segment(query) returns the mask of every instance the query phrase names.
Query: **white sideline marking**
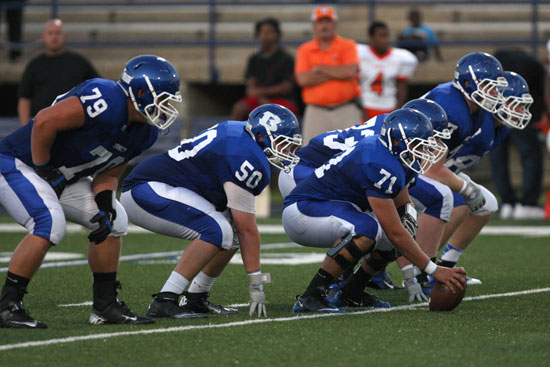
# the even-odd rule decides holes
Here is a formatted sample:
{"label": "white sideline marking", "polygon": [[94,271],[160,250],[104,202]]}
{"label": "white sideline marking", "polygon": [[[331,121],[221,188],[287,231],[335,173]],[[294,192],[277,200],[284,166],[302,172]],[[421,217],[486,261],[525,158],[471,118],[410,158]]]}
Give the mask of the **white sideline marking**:
{"label": "white sideline marking", "polygon": [[[515,226],[487,226],[482,229],[481,234],[484,235],[501,235],[508,234],[512,235],[533,236],[537,237],[550,235],[550,226],[525,226],[517,225]],[[283,226],[278,224],[260,224],[258,227],[260,233],[265,234],[285,234]],[[16,223],[0,223],[0,233],[5,232],[24,233],[28,231],[25,228]],[[66,227],[66,233],[75,233],[88,231],[89,230],[80,225],[69,223]],[[135,225],[130,224],[128,227],[128,233],[154,233]]]}
{"label": "white sideline marking", "polygon": [[85,306],[89,306],[93,304],[93,302],[91,301],[86,301],[84,302],[79,303],[65,304],[59,304],[58,307],[72,307]]}
{"label": "white sideline marking", "polygon": [[[256,319],[218,324],[198,325],[192,325],[186,326],[144,330],[87,335],[28,342],[0,345],[0,351],[17,349],[74,342],[88,340],[109,338],[122,336],[141,335],[183,331],[190,330],[216,328],[222,328],[272,322],[276,322],[297,321],[301,320],[348,315],[357,315],[415,309],[421,307],[429,306],[427,302],[417,304],[405,305],[382,309],[375,309],[343,313],[321,314],[310,314],[298,316],[267,319]],[[540,288],[528,290],[497,294],[468,297],[464,298],[464,301],[481,300],[491,298],[507,297],[530,294],[549,292],[550,288]]]}
{"label": "white sideline marking", "polygon": [[[179,250],[177,251],[158,252],[128,255],[124,255],[120,257],[120,261],[130,261],[149,260],[154,258],[179,257],[183,251]],[[89,261],[86,259],[79,260],[64,261],[52,262],[45,262],[41,265],[40,269],[72,266],[87,265]],[[302,247],[292,242],[286,242],[284,243],[276,243],[261,245],[261,249],[265,250],[287,248],[295,248]],[[0,267],[0,273],[8,271],[8,266]],[[11,257],[11,252],[6,261],[7,263]]]}

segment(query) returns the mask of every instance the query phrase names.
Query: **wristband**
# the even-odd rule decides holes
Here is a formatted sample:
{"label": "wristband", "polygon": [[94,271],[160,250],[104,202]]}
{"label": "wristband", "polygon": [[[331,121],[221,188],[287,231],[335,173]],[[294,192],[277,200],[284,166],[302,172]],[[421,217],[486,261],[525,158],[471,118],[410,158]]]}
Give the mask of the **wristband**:
{"label": "wristband", "polygon": [[429,275],[430,275],[434,274],[437,269],[437,265],[433,262],[430,259],[429,261],[423,270],[423,271]]}
{"label": "wristband", "polygon": [[104,212],[113,214],[115,211],[113,207],[113,191],[111,190],[105,190],[98,193],[95,197],[95,201],[97,205],[99,210]]}
{"label": "wristband", "polygon": [[468,181],[466,180],[464,180],[464,182],[459,192],[459,194],[463,194],[465,192],[468,185]]}

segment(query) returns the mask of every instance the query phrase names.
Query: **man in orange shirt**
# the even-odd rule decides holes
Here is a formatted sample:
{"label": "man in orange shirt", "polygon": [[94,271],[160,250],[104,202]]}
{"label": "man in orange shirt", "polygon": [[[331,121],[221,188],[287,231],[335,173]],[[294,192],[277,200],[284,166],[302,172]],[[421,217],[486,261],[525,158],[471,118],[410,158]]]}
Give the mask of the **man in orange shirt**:
{"label": "man in orange shirt", "polygon": [[314,10],[311,17],[315,38],[301,45],[297,51],[295,67],[295,74],[297,82],[302,88],[302,98],[306,105],[302,127],[304,146],[313,137],[330,130],[347,128],[362,121],[362,109],[359,98],[360,92],[358,81],[358,66],[359,62],[355,41],[338,36],[336,32],[337,24],[337,14],[332,6],[321,5]]}

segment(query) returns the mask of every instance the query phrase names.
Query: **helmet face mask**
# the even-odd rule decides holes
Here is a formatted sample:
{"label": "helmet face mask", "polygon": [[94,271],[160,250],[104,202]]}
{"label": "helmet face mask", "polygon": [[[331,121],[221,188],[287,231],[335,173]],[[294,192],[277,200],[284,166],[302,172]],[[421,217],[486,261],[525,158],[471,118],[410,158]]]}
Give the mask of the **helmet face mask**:
{"label": "helmet face mask", "polygon": [[[471,100],[479,106],[489,112],[494,113],[497,111],[499,105],[504,102],[504,96],[502,95],[502,91],[507,85],[506,79],[503,77],[498,77],[497,80],[485,79],[481,80],[477,85],[477,89],[471,93]],[[477,82],[476,80],[473,81]]]}
{"label": "helmet face mask", "polygon": [[463,93],[464,97],[490,113],[495,113],[499,105],[504,102],[503,92],[508,83],[504,77],[502,66],[498,60],[491,55],[480,52],[475,52],[463,56],[457,63],[453,85]]}
{"label": "helmet face mask", "polygon": [[125,93],[131,100],[136,110],[142,114],[146,119],[148,123],[162,130],[167,129],[176,119],[178,115],[178,111],[170,101],[180,103],[182,99],[179,89],[180,82],[178,74],[174,67],[167,61],[160,57],[152,55],[140,55],[128,61],[118,83]]}
{"label": "helmet face mask", "polygon": [[429,170],[431,166],[443,158],[447,151],[447,147],[443,144],[435,139],[433,135],[433,128],[428,118],[422,113],[413,109],[400,109],[391,113],[385,118],[379,139],[388,149],[392,154],[399,157],[403,165],[418,173],[423,174]]}
{"label": "helmet face mask", "polygon": [[251,112],[245,128],[265,153],[269,163],[281,170],[288,172],[299,162],[299,158],[294,152],[301,146],[302,140],[297,119],[293,113],[285,107],[274,104],[267,104],[258,107]]}
{"label": "helmet face mask", "polygon": [[532,115],[529,110],[530,106],[534,101],[529,91],[528,85],[523,77],[516,73],[505,71],[505,77],[508,82],[508,88],[503,92],[505,100],[499,107],[495,115],[504,125],[510,128],[523,129],[527,126],[531,119]]}

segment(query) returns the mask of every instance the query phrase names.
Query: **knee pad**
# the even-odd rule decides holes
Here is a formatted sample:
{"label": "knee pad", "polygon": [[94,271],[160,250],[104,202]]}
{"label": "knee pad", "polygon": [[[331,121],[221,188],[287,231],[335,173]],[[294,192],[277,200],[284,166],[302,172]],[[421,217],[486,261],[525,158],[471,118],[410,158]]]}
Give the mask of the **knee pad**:
{"label": "knee pad", "polygon": [[398,257],[398,253],[395,249],[384,251],[378,249],[374,249],[374,250],[365,255],[365,261],[371,268],[377,272],[383,269],[388,264],[393,261]]}
{"label": "knee pad", "polygon": [[116,216],[115,221],[114,219],[112,230],[110,235],[116,237],[124,236],[127,234],[128,224],[128,217],[126,212],[124,208],[121,203],[117,200],[115,200],[115,204]]}
{"label": "knee pad", "polygon": [[[358,237],[351,233],[345,237],[337,246],[333,247],[327,252],[327,256],[333,258],[336,263],[344,270],[351,267],[355,265],[365,253],[365,251],[361,250],[355,243],[353,239]],[[351,256],[352,260],[347,259],[342,253],[342,249],[346,249]]]}

